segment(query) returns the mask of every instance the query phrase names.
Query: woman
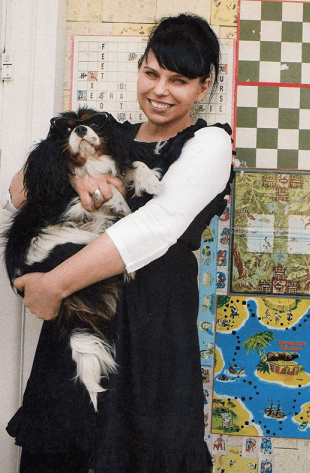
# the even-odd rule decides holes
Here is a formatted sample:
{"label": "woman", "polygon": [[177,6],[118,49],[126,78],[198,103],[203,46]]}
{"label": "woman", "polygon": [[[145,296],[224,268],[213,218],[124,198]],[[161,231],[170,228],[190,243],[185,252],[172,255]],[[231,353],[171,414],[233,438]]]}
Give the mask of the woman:
{"label": "woman", "polygon": [[[135,140],[146,142],[152,151],[149,166],[164,169],[163,189],[159,195],[145,202],[143,206],[114,225],[84,249],[49,273],[26,275],[16,280],[15,286],[25,291],[24,303],[37,317],[50,321],[45,322],[24,400],[24,405],[9,424],[9,431],[24,448],[22,472],[51,471],[86,472],[84,459],[94,450],[89,462],[90,468],[97,473],[205,473],[212,462],[204,440],[203,397],[197,327],[198,300],[197,279],[197,263],[192,251],[199,248],[201,232],[216,213],[221,214],[225,205],[224,197],[231,172],[231,139],[222,126],[207,127],[203,120],[194,123],[190,115],[191,106],[202,101],[210,86],[212,68],[216,84],[219,64],[219,42],[207,22],[198,17],[184,14],[162,20],[153,32],[139,66],[137,89],[138,102],[148,119],[144,124],[128,125]],[[69,374],[74,372],[65,346],[61,346],[54,321],[62,299],[81,288],[125,271],[138,271],[135,280],[124,287],[115,319],[115,336],[117,373],[110,376],[108,390],[99,398],[99,414],[95,416],[87,405],[85,393],[79,386],[74,388]],[[72,184],[80,195],[86,208],[99,205],[110,197],[110,176],[101,176],[93,180],[72,179]],[[11,187],[13,201],[22,206],[21,175],[17,175]],[[35,415],[46,423],[48,434],[41,428],[40,439],[30,424]],[[58,469],[47,469],[46,458],[58,458]],[[66,404],[62,398],[63,385],[76,407]],[[38,469],[33,466],[41,449],[45,461]],[[99,190],[103,198],[99,202],[92,197],[95,190]],[[72,464],[76,455],[80,469]],[[27,443],[27,435],[31,431],[32,441]],[[37,385],[41,391],[39,397],[35,391]],[[62,417],[67,431],[59,421]],[[75,418],[69,423],[74,410]]]}

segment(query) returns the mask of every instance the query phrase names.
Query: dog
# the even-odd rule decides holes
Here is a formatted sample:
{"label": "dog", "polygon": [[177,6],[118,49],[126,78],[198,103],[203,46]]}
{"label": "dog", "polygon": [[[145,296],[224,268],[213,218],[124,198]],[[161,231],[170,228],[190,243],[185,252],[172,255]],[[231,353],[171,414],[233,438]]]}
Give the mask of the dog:
{"label": "dog", "polygon": [[[90,109],[80,109],[76,112],[70,111],[51,119],[50,129],[47,137],[35,146],[29,154],[24,167],[24,182],[27,200],[23,208],[15,213],[9,226],[4,233],[4,258],[7,272],[13,289],[15,278],[27,273],[49,271],[88,244],[117,220],[129,214],[131,210],[124,197],[116,188],[112,187],[112,198],[106,202],[97,210],[90,212],[84,209],[78,196],[70,184],[70,175],[74,174],[81,177],[87,174],[93,176],[105,173],[109,173],[122,179],[126,187],[133,187],[136,197],[145,193],[157,194],[161,187],[159,169],[150,170],[143,161],[146,153],[145,147],[129,136],[124,126],[116,121],[110,114]],[[124,281],[124,276],[118,276],[102,281],[79,291],[66,298],[62,303],[57,317],[62,335],[69,335],[72,357],[76,363],[76,376],[86,387],[95,410],[97,410],[97,394],[105,390],[101,385],[102,378],[117,370],[110,333],[111,321],[116,312],[119,289]],[[135,276],[127,275],[128,280]]]}

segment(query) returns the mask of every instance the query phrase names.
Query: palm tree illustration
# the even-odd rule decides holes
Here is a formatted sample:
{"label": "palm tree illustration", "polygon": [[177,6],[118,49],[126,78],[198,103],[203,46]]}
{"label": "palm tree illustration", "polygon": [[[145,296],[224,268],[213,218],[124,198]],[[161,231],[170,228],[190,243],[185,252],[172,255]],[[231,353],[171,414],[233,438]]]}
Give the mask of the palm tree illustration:
{"label": "palm tree illustration", "polygon": [[249,338],[245,340],[241,346],[245,346],[246,350],[246,356],[252,348],[253,353],[256,351],[259,357],[260,361],[258,365],[257,364],[258,371],[270,372],[269,365],[265,352],[265,348],[270,345],[270,341],[274,341],[274,334],[268,330],[263,332],[257,332],[256,334],[252,334]]}

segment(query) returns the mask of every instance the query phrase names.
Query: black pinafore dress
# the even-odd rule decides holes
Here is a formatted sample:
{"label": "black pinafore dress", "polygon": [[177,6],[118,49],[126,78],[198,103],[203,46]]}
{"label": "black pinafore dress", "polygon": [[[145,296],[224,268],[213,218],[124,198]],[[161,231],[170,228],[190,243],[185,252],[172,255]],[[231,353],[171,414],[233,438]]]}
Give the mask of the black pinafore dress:
{"label": "black pinafore dress", "polygon": [[[206,473],[212,463],[210,454],[204,441],[203,393],[197,323],[198,310],[197,261],[193,251],[199,249],[203,230],[215,214],[221,215],[227,203],[224,196],[230,193],[230,184],[233,172],[225,190],[212,201],[195,219],[178,241],[161,257],[138,271],[136,279],[125,287],[119,306],[117,321],[117,335],[116,356],[119,367],[117,375],[110,376],[109,389],[101,399],[102,404],[100,412],[104,414],[103,427],[95,452],[90,461],[90,471],[97,473]],[[198,129],[207,125],[201,118],[196,124],[183,131],[161,148],[157,155],[155,143],[148,144],[153,150],[150,156],[149,168],[158,167],[165,172],[181,153],[182,148]],[[131,199],[131,206],[135,209],[144,204],[150,196],[144,196],[145,201]],[[140,125],[134,125],[132,129],[134,137]],[[218,124],[229,133],[231,128]]]}
{"label": "black pinafore dress", "polygon": [[[94,412],[87,393],[81,383],[74,381],[75,369],[67,339],[59,336],[57,321],[44,322],[31,373],[24,395],[23,404],[9,423],[7,431],[23,449],[21,473],[85,473],[92,471],[96,473],[205,473],[212,462],[204,438],[203,394],[197,324],[198,305],[197,260],[192,251],[199,249],[202,232],[215,214],[221,215],[226,205],[225,196],[231,192],[229,182],[226,189],[211,202],[195,219],[178,241],[161,257],[138,271],[134,280],[123,287],[114,321],[114,336],[118,369],[108,380],[108,390],[98,396],[98,413]],[[208,125],[200,118],[196,124],[186,129],[160,147],[150,142],[149,167],[160,167],[164,174],[180,154],[183,146],[197,130]],[[146,203],[151,196],[147,195],[137,198],[129,194],[128,202],[133,211]],[[141,124],[134,125],[125,125],[134,138]],[[217,124],[229,132],[229,126]]]}

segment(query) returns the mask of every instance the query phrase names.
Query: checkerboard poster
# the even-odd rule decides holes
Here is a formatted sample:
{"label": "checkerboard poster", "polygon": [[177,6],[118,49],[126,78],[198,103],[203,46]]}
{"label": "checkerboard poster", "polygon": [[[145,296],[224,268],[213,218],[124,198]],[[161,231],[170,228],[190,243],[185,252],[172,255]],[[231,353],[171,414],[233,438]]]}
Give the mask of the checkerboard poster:
{"label": "checkerboard poster", "polygon": [[238,163],[247,167],[310,170],[310,2],[246,1],[241,0],[237,47],[236,102],[235,116],[236,129],[235,138]]}

